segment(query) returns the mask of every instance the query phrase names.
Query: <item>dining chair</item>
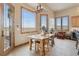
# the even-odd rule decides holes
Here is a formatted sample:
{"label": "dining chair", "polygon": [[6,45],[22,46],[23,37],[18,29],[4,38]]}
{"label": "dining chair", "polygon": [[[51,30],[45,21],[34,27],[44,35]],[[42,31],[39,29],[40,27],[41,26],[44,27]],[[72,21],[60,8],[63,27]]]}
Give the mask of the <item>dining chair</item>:
{"label": "dining chair", "polygon": [[52,36],[49,38],[49,42],[50,46],[52,46],[53,48],[54,42],[54,37],[56,36]]}
{"label": "dining chair", "polygon": [[29,42],[30,50],[33,50],[31,49],[35,47],[35,51],[36,49],[36,43],[35,45],[36,41],[32,39],[30,39]]}
{"label": "dining chair", "polygon": [[44,50],[47,51],[45,50],[49,51],[49,39],[44,39]]}
{"label": "dining chair", "polygon": [[35,50],[36,52],[39,48],[40,40],[36,40],[35,43]]}
{"label": "dining chair", "polygon": [[40,40],[36,42],[35,46],[36,44],[36,50],[39,50],[37,51],[41,54],[39,55],[45,55],[45,52],[48,51],[49,51],[49,39],[46,39],[42,40],[40,42]]}
{"label": "dining chair", "polygon": [[29,39],[29,47],[31,51],[32,49],[32,39]]}

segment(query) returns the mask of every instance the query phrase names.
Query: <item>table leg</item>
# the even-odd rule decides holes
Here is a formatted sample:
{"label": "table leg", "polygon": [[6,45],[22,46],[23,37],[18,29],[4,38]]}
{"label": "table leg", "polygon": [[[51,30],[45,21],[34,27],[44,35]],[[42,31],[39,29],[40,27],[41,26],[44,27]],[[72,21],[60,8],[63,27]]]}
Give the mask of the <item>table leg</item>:
{"label": "table leg", "polygon": [[78,47],[78,39],[76,42],[76,50]]}
{"label": "table leg", "polygon": [[40,40],[40,55],[44,56],[45,55],[44,46],[44,40]]}
{"label": "table leg", "polygon": [[36,40],[35,43],[35,52],[36,50],[36,46],[37,48],[36,44]]}
{"label": "table leg", "polygon": [[32,50],[32,38],[31,40],[30,38],[29,43],[30,48],[28,49]]}

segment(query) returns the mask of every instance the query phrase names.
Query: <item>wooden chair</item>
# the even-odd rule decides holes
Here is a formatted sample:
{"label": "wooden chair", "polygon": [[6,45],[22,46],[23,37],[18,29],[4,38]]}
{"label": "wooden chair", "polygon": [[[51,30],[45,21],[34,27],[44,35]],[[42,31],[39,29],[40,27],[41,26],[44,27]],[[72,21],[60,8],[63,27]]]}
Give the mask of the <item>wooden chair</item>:
{"label": "wooden chair", "polygon": [[52,46],[53,48],[54,42],[54,37],[56,36],[51,36],[49,39],[50,46]]}
{"label": "wooden chair", "polygon": [[40,42],[40,40],[36,40],[35,43],[35,51],[38,50]]}
{"label": "wooden chair", "polygon": [[30,50],[32,50],[32,45],[35,44],[35,52],[37,48],[37,44],[40,44],[40,41],[38,40],[34,41],[33,42],[31,38],[29,41]]}
{"label": "wooden chair", "polygon": [[37,41],[35,45],[36,45],[36,49],[40,52],[40,55],[45,55],[46,50],[49,51],[49,39],[43,39],[45,40],[41,40]]}
{"label": "wooden chair", "polygon": [[58,32],[56,36],[58,37],[56,38],[63,39],[65,38],[65,32]]}
{"label": "wooden chair", "polygon": [[44,46],[45,50],[44,48],[45,51],[47,49],[49,52],[49,39],[44,39]]}
{"label": "wooden chair", "polygon": [[39,40],[35,41],[35,50],[41,54],[39,55],[44,55],[44,51],[43,40]]}

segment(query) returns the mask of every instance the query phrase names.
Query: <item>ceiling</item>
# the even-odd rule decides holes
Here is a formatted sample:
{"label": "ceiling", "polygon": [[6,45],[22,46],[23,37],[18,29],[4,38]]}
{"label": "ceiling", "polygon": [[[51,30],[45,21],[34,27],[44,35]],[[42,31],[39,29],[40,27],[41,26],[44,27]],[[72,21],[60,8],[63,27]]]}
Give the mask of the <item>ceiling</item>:
{"label": "ceiling", "polygon": [[74,7],[79,5],[79,4],[75,3],[48,3],[47,5],[54,11],[59,11],[69,8]]}
{"label": "ceiling", "polygon": [[26,3],[29,5],[33,7],[35,7],[39,4],[37,3]]}
{"label": "ceiling", "polygon": [[[47,3],[45,4],[49,6],[48,7],[52,9],[54,11],[59,11],[69,8],[74,7],[79,5],[78,3]],[[28,3],[30,6],[35,7],[37,6],[37,3]]]}

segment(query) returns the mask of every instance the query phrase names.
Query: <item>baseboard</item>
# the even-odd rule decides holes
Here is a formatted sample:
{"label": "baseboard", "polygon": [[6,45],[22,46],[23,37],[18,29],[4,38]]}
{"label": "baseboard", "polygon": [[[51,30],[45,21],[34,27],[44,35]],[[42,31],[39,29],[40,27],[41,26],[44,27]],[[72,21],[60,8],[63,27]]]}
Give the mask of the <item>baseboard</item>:
{"label": "baseboard", "polygon": [[14,46],[14,48],[24,45],[29,43],[30,42],[27,42],[20,44],[16,46]]}

